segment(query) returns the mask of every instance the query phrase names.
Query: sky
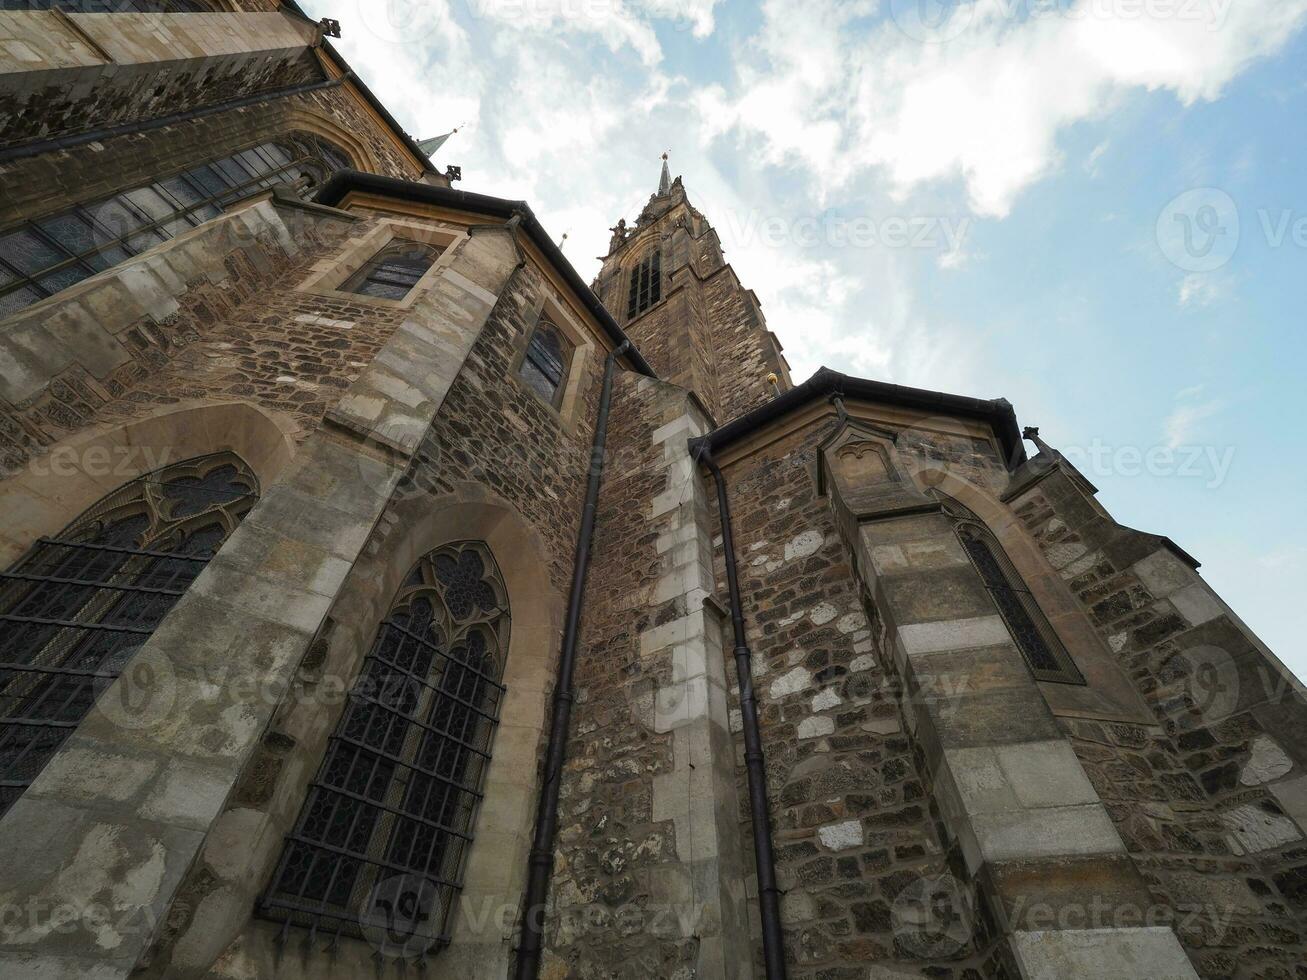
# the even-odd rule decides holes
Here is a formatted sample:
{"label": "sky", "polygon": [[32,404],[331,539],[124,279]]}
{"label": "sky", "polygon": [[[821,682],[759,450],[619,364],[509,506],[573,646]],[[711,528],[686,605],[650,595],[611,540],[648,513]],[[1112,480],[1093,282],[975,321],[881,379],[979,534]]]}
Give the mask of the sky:
{"label": "sky", "polygon": [[1300,677],[1307,676],[1307,520],[1302,506],[1307,467],[1299,398],[1306,383],[1303,302],[1307,286],[1307,0],[552,0],[306,0],[306,11],[342,22],[339,50],[402,124],[418,138],[458,129],[434,161],[462,166],[464,189],[527,201],[585,280],[593,277],[618,217],[632,221],[655,188],[663,151],[695,204],[714,225],[742,282],[755,290],[799,382],[821,366],[880,380],[1014,402],[1020,420],[1077,463],[1121,524],[1168,536],[1203,563],[1203,575]]}

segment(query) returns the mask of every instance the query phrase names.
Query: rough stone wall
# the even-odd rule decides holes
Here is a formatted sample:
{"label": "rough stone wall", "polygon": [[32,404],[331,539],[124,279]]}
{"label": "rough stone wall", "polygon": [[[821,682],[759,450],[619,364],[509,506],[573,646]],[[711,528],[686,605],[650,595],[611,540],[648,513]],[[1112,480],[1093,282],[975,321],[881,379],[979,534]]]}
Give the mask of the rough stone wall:
{"label": "rough stone wall", "polygon": [[[548,549],[547,575],[556,591],[567,589],[600,376],[590,371],[579,425],[570,428],[511,372],[513,353],[534,323],[544,283],[533,267],[519,269],[505,286],[448,391],[440,411],[364,547],[362,561],[349,578],[316,645],[296,672],[296,691],[308,692],[286,700],[241,775],[228,808],[234,828],[245,828],[263,819],[276,829],[260,837],[255,887],[262,887],[280,850],[280,839],[299,812],[305,780],[319,765],[323,742],[339,710],[323,681],[353,677],[373,637],[357,624],[378,619],[394,597],[378,593],[376,564],[384,561],[393,542],[409,532],[415,504],[427,499],[491,499],[513,507]],[[181,975],[175,959],[189,960],[210,926],[195,910],[241,866],[214,845],[206,862],[192,869],[141,974],[143,978]],[[276,927],[258,921],[220,961],[215,976],[243,976],[241,964],[261,964],[270,971]],[[327,954],[320,947],[296,944],[283,969],[313,974]],[[371,964],[372,947],[347,937],[341,940],[340,963]],[[403,975],[400,963],[383,964],[383,975]],[[501,563],[518,556],[500,555]]]}
{"label": "rough stone wall", "polygon": [[1017,514],[1083,605],[1090,622],[1132,678],[1157,718],[1157,727],[1063,719],[1063,726],[1153,895],[1162,922],[1173,925],[1192,959],[1204,977],[1285,978],[1306,976],[1307,948],[1307,850],[1300,807],[1304,777],[1303,705],[1296,687],[1262,654],[1195,575],[1159,538],[1124,528],[1103,516],[1065,474],[1055,472],[1012,502]]}
{"label": "rough stone wall", "polygon": [[655,732],[649,723],[655,688],[671,680],[673,656],[668,650],[653,658],[641,656],[640,633],[685,613],[674,600],[657,604],[652,595],[662,571],[658,526],[644,518],[651,501],[672,489],[652,433],[665,421],[660,403],[668,396],[661,388],[624,373],[615,380],[609,435],[609,451],[586,594],[586,611],[575,678],[577,699],[560,797],[560,828],[548,917],[546,976],[584,978],[682,976],[695,957],[694,943],[667,936],[669,922],[649,922],[650,869],[675,859],[676,841],[672,821],[653,819],[653,781],[673,767],[672,734]]}
{"label": "rough stone wall", "polygon": [[412,475],[435,492],[452,492],[460,482],[481,483],[499,497],[511,502],[548,543],[551,559],[547,572],[555,588],[565,593],[571,574],[571,559],[581,510],[603,359],[597,356],[589,363],[575,425],[561,425],[559,415],[514,375],[515,352],[521,350],[535,321],[544,284],[539,274],[529,267],[520,270],[509,283],[450,391],[445,406],[418,453],[423,466]]}
{"label": "rough stone wall", "polygon": [[[815,446],[833,425],[828,420],[794,434],[726,468],[768,775],[787,947],[794,977],[848,980],[866,977],[868,962],[932,977],[1002,976],[1001,967],[987,958],[993,947],[983,921],[956,947],[941,952],[915,942],[909,929],[912,902],[925,895],[920,885],[951,873],[965,882],[957,854],[948,853],[937,825],[939,816],[922,758],[909,737],[899,679],[867,618],[860,588],[826,499],[817,496],[814,478]],[[752,840],[740,743],[741,834]]]}
{"label": "rough stone wall", "polygon": [[[342,234],[364,231],[366,222],[329,224],[325,238],[313,224],[305,225],[303,250],[292,256],[272,237],[259,237],[225,258],[227,277],[216,282],[200,276],[157,312],[148,312],[116,334],[120,363],[99,376],[78,363],[65,369],[36,394],[15,403],[0,398],[0,448],[6,473],[13,473],[57,441],[96,423],[117,423],[150,414],[153,408],[189,400],[224,399],[244,400],[290,414],[298,424],[301,441],[318,426],[326,410],[355,379],[404,317],[404,311],[289,289],[318,260],[339,248]],[[41,321],[58,322],[61,317],[77,319],[77,297],[69,298],[70,311],[57,304],[40,312]],[[167,271],[167,246],[140,263]],[[11,320],[11,333],[20,333],[21,323]]]}
{"label": "rough stone wall", "polygon": [[[153,118],[247,96],[258,92],[322,80],[322,70],[309,48],[314,30],[311,26],[279,14],[67,15],[67,20],[52,12],[0,13],[0,35],[25,46],[28,60],[0,57],[0,145],[5,146]],[[92,38],[99,49],[89,46],[69,23]]]}
{"label": "rough stone wall", "polygon": [[416,164],[397,148],[393,140],[346,90],[336,87],[221,112],[166,127],[111,138],[104,141],[0,163],[0,177],[6,188],[0,204],[0,227],[52,213],[75,204],[86,203],[297,130],[303,131],[305,115],[332,122],[334,126],[365,144],[378,165],[363,159],[353,159],[354,168],[407,179],[417,178]]}

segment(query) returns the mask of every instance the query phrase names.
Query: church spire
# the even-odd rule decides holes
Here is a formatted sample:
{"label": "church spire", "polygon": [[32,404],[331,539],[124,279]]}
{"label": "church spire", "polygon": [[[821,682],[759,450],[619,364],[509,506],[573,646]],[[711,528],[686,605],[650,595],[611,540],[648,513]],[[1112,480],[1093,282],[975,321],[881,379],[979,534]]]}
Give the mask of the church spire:
{"label": "church spire", "polygon": [[658,196],[664,196],[670,193],[671,185],[671,180],[668,162],[668,153],[665,152],[662,156],[662,167],[659,185],[657,192]]}

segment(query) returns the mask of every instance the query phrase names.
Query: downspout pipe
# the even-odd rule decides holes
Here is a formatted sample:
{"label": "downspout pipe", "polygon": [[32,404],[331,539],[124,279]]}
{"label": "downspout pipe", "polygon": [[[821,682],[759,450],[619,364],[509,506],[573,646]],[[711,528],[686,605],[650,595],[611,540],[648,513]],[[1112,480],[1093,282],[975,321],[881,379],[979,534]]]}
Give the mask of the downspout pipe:
{"label": "downspout pipe", "polygon": [[757,874],[766,980],[785,980],[787,975],[780,910],[780,890],[777,884],[771,823],[768,804],[765,764],[751,665],[752,656],[746,636],[728,496],[724,476],[713,458],[706,438],[689,442],[691,456],[710,470],[716,485],[734,640],[734,651],[739,691],[756,868]]}
{"label": "downspout pipe", "polygon": [[573,562],[574,569],[553,701],[552,721],[529,861],[527,886],[523,903],[521,938],[518,948],[514,976],[519,980],[537,980],[543,948],[544,923],[558,821],[557,813],[574,697],[573,680],[582,609],[604,464],[613,377],[617,361],[631,346],[626,339],[607,356],[591,453],[589,477]]}

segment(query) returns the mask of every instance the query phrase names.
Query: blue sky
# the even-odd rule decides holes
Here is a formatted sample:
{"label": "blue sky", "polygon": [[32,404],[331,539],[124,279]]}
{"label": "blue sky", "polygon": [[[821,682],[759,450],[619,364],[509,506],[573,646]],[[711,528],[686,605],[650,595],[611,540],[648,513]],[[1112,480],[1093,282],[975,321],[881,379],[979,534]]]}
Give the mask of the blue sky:
{"label": "blue sky", "polygon": [[784,343],[797,382],[821,365],[883,380],[1013,401],[1021,419],[1080,464],[1115,517],[1126,525],[1168,535],[1203,562],[1205,577],[1301,677],[1307,674],[1301,611],[1307,591],[1307,519],[1300,505],[1307,469],[1300,425],[1307,350],[1301,314],[1307,276],[1307,0],[932,0],[387,0],[310,0],[308,11],[342,21],[341,50],[407,129],[423,138],[462,126],[435,161],[462,165],[465,189],[528,200],[583,276],[592,277],[617,217],[633,218],[653,190],[664,149]]}

